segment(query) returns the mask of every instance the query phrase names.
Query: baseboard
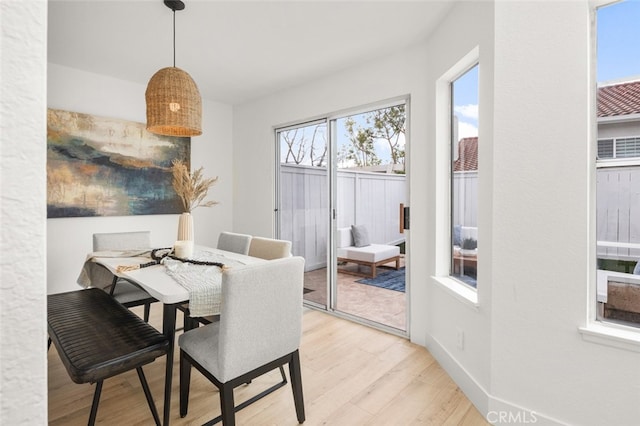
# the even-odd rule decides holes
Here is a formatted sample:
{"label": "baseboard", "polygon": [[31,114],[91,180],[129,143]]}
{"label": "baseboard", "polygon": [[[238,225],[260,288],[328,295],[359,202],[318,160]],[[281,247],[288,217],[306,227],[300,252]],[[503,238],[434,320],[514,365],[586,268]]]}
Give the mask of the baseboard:
{"label": "baseboard", "polygon": [[485,417],[491,424],[496,425],[516,424],[521,425],[552,426],[568,426],[569,424],[558,420],[535,411],[514,404],[496,397],[490,397],[490,409]]}
{"label": "baseboard", "polygon": [[486,418],[490,405],[490,397],[488,393],[464,368],[438,341],[431,336],[427,334],[426,343],[426,347],[439,364],[448,374],[482,415]]}
{"label": "baseboard", "polygon": [[426,342],[426,347],[440,365],[454,381],[472,403],[485,418],[488,422],[494,425],[521,424],[534,424],[538,426],[564,426],[568,424],[543,414],[512,403],[503,399],[492,396],[487,391],[451,354],[447,349],[431,336],[427,335]]}

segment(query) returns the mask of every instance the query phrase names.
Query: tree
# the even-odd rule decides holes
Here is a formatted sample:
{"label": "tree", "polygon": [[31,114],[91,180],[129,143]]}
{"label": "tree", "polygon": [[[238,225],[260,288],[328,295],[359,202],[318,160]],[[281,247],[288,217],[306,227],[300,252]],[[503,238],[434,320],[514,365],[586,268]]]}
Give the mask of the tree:
{"label": "tree", "polygon": [[313,130],[310,141],[307,135],[308,126],[285,131],[281,132],[281,140],[285,143],[287,152],[283,163],[308,164],[318,167],[326,167],[326,160],[327,148],[325,127],[324,123],[313,126]]}
{"label": "tree", "polygon": [[[382,161],[376,152],[376,142],[384,140],[389,147],[391,165],[404,165],[405,161],[404,143],[406,115],[404,105],[397,105],[345,118],[344,125],[349,143],[341,147],[340,151],[337,156],[340,163],[354,164],[358,167],[380,165]],[[321,123],[293,129],[280,132],[282,147],[286,152],[283,163],[290,163],[311,165],[315,167],[326,167],[327,157],[327,128],[325,124]]]}
{"label": "tree", "polygon": [[383,109],[376,110],[370,113],[369,118],[368,116],[366,121],[373,124],[375,138],[386,140],[389,146],[391,154],[391,160],[393,164],[404,164],[404,147],[399,145],[401,136],[405,136],[405,127],[406,117],[404,104]]}
{"label": "tree", "polygon": [[345,125],[351,144],[346,149],[344,158],[347,160],[353,160],[358,167],[363,167],[381,164],[381,160],[376,155],[374,143],[374,130],[371,128],[365,128],[356,125],[356,123],[352,117],[348,117],[345,121]]}
{"label": "tree", "polygon": [[[318,167],[325,167],[326,165],[327,144],[326,139],[326,132],[320,131],[325,129],[325,125],[315,125],[314,128],[311,143],[310,155],[311,165]],[[319,135],[321,137],[320,146],[320,155],[317,157],[315,156],[317,148],[317,138]]]}
{"label": "tree", "polygon": [[298,140],[298,127],[297,129],[282,132],[282,139],[287,146],[287,151],[284,163],[292,163],[299,164],[303,161],[305,153],[304,141],[303,137]]}

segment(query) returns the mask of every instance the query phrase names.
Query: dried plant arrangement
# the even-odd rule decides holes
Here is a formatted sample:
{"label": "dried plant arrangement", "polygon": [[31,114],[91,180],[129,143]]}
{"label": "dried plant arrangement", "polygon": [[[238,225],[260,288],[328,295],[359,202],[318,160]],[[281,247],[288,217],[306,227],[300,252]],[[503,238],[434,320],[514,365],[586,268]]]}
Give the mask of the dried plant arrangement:
{"label": "dried plant arrangement", "polygon": [[172,173],[173,177],[172,184],[175,191],[180,198],[182,202],[185,212],[189,212],[198,207],[210,207],[219,203],[216,201],[204,201],[210,188],[217,182],[218,177],[212,178],[204,178],[202,166],[191,174],[185,164],[180,160],[173,160],[172,165]]}

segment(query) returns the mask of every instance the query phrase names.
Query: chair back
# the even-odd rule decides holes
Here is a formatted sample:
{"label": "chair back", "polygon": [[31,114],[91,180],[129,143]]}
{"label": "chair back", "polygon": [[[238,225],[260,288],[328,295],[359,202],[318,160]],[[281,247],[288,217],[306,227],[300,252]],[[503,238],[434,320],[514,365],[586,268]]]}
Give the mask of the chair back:
{"label": "chair back", "polygon": [[140,249],[147,249],[151,247],[151,240],[150,231],[137,231],[135,232],[101,233],[97,233],[93,234],[93,251],[117,250]]}
{"label": "chair back", "polygon": [[236,253],[247,255],[249,251],[250,244],[252,239],[251,235],[235,233],[231,232],[220,232],[217,244],[217,248],[223,250]]}
{"label": "chair back", "polygon": [[290,257],[252,265],[240,268],[231,268],[222,274],[222,301],[219,326],[218,365],[222,382],[235,378],[258,367],[295,351],[301,345],[304,269],[304,259],[300,257]]}
{"label": "chair back", "polygon": [[281,240],[254,236],[252,237],[248,254],[250,256],[270,260],[283,258],[291,256],[291,242],[286,240]]}

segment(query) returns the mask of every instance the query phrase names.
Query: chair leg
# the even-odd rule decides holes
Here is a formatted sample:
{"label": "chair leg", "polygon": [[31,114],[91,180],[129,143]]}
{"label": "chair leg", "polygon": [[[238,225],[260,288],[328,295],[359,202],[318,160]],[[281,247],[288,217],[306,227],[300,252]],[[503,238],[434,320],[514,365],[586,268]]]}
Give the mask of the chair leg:
{"label": "chair leg", "polygon": [[148,403],[150,409],[152,413],[154,419],[157,426],[161,426],[161,422],[154,402],[147,382],[143,371],[141,366],[136,368],[136,369]]}
{"label": "chair leg", "polygon": [[294,400],[298,422],[302,424],[305,420],[305,415],[303,393],[301,373],[299,354],[298,349],[292,354],[292,359],[289,364],[289,370]]}
{"label": "chair leg", "polygon": [[118,277],[114,275],[112,280],[112,284],[111,284],[109,293],[112,297],[114,295],[116,284],[118,280]]}
{"label": "chair leg", "polygon": [[95,423],[101,393],[103,382],[101,379],[100,381],[96,382],[96,388],[94,394],[90,415],[88,423],[89,426],[93,426]]}
{"label": "chair leg", "polygon": [[183,352],[181,349],[180,354],[180,415],[182,419],[187,415],[189,398],[190,383],[191,371],[191,364],[186,359],[183,354]]}
{"label": "chair leg", "polygon": [[235,411],[234,400],[233,387],[228,383],[224,383],[220,389],[220,400],[221,410],[222,424],[225,426],[235,426]]}
{"label": "chair leg", "polygon": [[150,303],[146,303],[144,306],[144,321],[148,323],[149,322],[150,310]]}
{"label": "chair leg", "polygon": [[187,311],[185,312],[184,313],[184,323],[183,328],[184,332],[191,330],[198,327],[197,321],[190,317],[188,311]]}
{"label": "chair leg", "polygon": [[48,337],[47,353],[50,348],[52,341],[50,337]]}

